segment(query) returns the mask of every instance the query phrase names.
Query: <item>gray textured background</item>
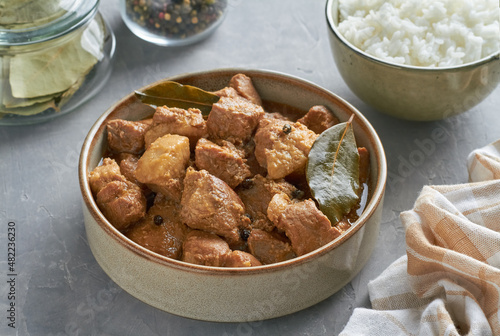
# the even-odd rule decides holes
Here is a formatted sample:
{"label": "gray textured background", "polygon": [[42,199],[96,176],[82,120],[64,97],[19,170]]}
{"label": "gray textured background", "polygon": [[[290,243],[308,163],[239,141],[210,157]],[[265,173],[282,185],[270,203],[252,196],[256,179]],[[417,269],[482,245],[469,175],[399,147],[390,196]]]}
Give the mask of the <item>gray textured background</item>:
{"label": "gray textured background", "polygon": [[[173,49],[167,49],[149,44],[132,35],[122,22],[118,10],[118,0],[102,0],[101,11],[116,33],[117,47],[113,73],[108,83],[97,96],[74,112],[48,123],[32,126],[0,128],[0,335],[304,335],[337,335],[343,328],[355,307],[369,307],[367,283],[405,252],[404,230],[399,219],[400,212],[411,208],[423,185],[430,184],[451,184],[467,182],[466,159],[470,151],[496,140],[500,135],[500,87],[485,101],[465,114],[441,122],[421,123],[401,121],[378,113],[359,100],[346,86],[334,65],[329,47],[325,17],[325,1],[297,0],[231,0],[228,16],[217,32],[208,39],[195,45]],[[247,324],[224,324],[196,321],[165,313],[140,302],[115,285],[96,263],[86,242],[77,174],[77,162],[81,146],[87,132],[99,115],[116,101],[136,88],[171,75],[187,72],[232,66],[277,70],[313,81],[346,99],[363,112],[377,131],[384,145],[388,159],[389,177],[379,241],[369,262],[354,280],[333,296],[310,308],[292,315],[272,320]],[[7,328],[7,224],[10,220],[16,223],[17,257],[17,329]],[[432,133],[443,131],[446,137],[439,143],[432,140]],[[429,146],[425,153],[421,148],[422,142]]]}

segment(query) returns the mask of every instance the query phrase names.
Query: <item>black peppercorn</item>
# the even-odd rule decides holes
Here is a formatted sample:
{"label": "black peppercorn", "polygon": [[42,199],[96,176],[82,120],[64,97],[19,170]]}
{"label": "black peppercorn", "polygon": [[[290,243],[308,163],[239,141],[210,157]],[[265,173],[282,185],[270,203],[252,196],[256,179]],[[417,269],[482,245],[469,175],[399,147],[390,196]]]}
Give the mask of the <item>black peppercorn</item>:
{"label": "black peppercorn", "polygon": [[163,223],[163,219],[162,216],[158,215],[156,215],[153,220],[154,222],[154,224],[159,225],[160,225]]}
{"label": "black peppercorn", "polygon": [[286,123],[283,127],[283,133],[285,134],[289,134],[292,130],[292,129],[291,125],[287,124]]}
{"label": "black peppercorn", "polygon": [[246,241],[248,239],[251,232],[251,230],[247,229],[241,229],[240,232],[240,236],[242,240]]}

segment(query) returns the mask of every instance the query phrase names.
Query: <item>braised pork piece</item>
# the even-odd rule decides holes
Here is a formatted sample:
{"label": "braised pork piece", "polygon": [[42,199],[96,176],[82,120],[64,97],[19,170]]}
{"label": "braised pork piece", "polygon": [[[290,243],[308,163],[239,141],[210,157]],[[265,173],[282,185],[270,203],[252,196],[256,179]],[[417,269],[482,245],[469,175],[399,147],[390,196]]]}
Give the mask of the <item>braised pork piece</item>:
{"label": "braised pork piece", "polygon": [[[151,118],[142,121],[110,120],[107,125],[109,156],[89,174],[90,187],[99,207],[111,224],[136,243],[160,255],[195,264],[220,267],[249,267],[282,262],[308,253],[326,244],[342,234],[357,218],[359,205],[337,223],[333,223],[321,212],[308,187],[305,175],[309,152],[319,134],[338,123],[338,119],[324,106],[313,106],[300,118],[287,107],[280,109],[277,104],[262,101],[250,78],[243,74],[237,74],[230,81],[228,86],[213,93],[221,98],[212,107],[208,117],[204,118],[200,110],[160,106]],[[367,186],[369,173],[369,152],[364,148],[358,148],[360,185]]]}

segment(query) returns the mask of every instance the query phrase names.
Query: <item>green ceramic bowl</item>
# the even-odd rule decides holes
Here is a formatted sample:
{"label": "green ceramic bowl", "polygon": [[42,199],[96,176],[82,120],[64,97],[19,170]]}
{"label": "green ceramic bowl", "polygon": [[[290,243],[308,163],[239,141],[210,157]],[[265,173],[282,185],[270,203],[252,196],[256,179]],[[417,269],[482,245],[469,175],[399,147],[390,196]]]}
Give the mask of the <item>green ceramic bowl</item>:
{"label": "green ceramic bowl", "polygon": [[338,0],[327,0],[326,7],[326,16],[329,33],[330,43],[335,62],[341,75],[348,86],[358,97],[377,110],[392,116],[408,120],[426,121],[439,120],[467,111],[485,99],[497,86],[500,80],[500,51],[478,61],[459,66],[438,68],[406,66],[384,61],[367,54],[350,43],[341,35],[337,28],[339,17]]}

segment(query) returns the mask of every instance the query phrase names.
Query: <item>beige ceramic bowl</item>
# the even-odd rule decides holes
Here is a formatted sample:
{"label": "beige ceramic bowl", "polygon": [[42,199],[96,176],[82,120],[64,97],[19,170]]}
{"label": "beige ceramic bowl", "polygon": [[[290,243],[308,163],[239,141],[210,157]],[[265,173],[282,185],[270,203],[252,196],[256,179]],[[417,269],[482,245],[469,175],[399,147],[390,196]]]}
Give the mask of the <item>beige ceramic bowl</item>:
{"label": "beige ceramic bowl", "polygon": [[102,115],[91,129],[83,145],[80,158],[79,177],[82,194],[85,226],[89,244],[96,259],[105,272],[120,286],[135,297],[155,307],[171,313],[200,320],[238,322],[261,320],[293,313],[322,301],[343,287],[358,273],[369,258],[378,236],[387,171],[384,150],[376,133],[364,116],[348,103],[330,92],[304,80],[275,72],[243,69],[222,69],[178,76],[168,79],[210,90],[215,90],[227,86],[230,78],[237,73],[244,73],[250,76],[263,99],[286,104],[305,110],[316,104],[327,105],[343,122],[355,113],[354,128],[359,146],[366,146],[370,153],[371,167],[369,201],[364,212],[356,223],[342,236],[321,248],[306,255],[285,262],[250,268],[225,268],[194,265],[160,256],[132,242],[113,227],[100,212],[92,196],[89,186],[88,173],[99,164],[107,144],[105,126],[107,121],[116,118],[135,120],[144,118],[152,113],[152,109],[138,101],[133,94],[126,96]]}
{"label": "beige ceramic bowl", "polygon": [[328,25],[330,43],[336,65],[345,82],[354,93],[365,102],[379,111],[402,119],[422,121],[440,120],[467,111],[485,99],[496,87],[500,81],[500,50],[495,54],[478,61],[460,66],[443,68],[404,66],[380,60],[362,51],[354,46],[343,37],[337,29],[339,17],[338,0],[328,0],[326,4],[326,17]]}

